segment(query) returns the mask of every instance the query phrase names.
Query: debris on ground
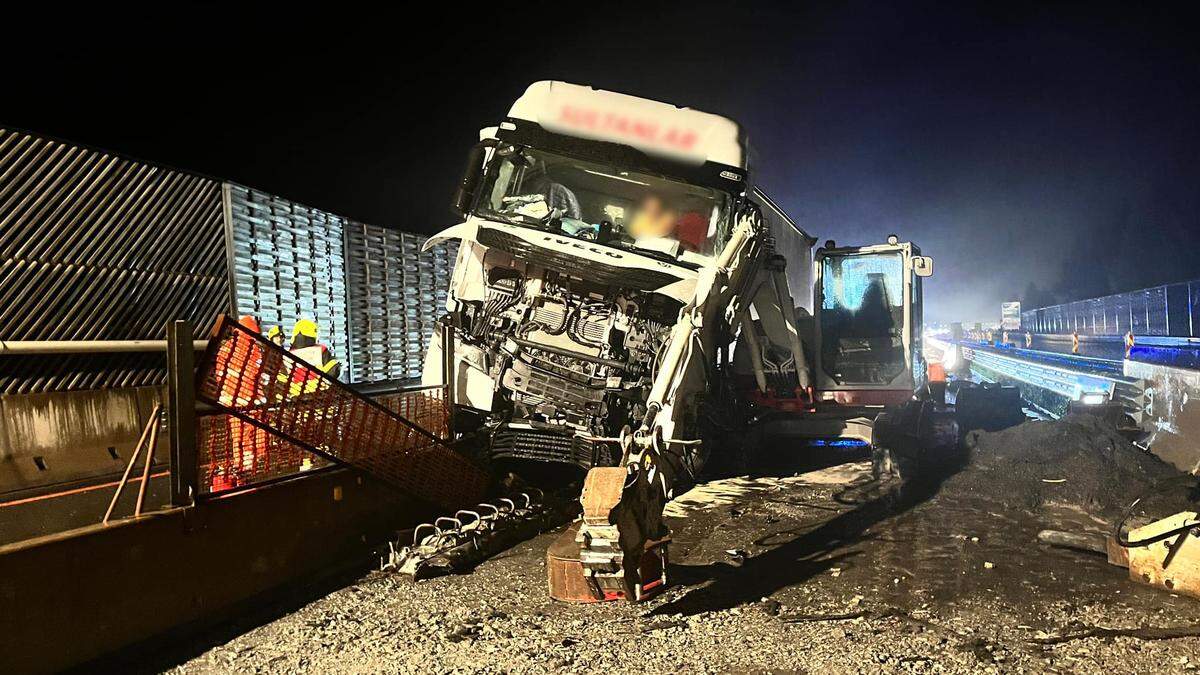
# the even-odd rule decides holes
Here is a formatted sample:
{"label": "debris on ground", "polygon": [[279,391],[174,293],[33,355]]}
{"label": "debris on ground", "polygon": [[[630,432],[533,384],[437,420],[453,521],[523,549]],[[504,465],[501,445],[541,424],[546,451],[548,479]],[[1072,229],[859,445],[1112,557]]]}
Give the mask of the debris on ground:
{"label": "debris on ground", "polygon": [[[942,485],[940,498],[983,498],[1001,507],[1052,519],[1061,509],[1073,509],[1100,522],[1115,524],[1134,500],[1154,492],[1156,488],[1183,475],[1175,468],[1136,446],[1100,417],[1086,414],[1072,414],[1058,420],[1028,422],[997,432],[970,432],[965,441],[968,453],[966,466]],[[1176,491],[1171,502],[1162,504],[1165,516],[1192,505],[1185,493]]]}
{"label": "debris on ground", "polygon": [[1187,625],[1185,626],[1127,628],[1089,628],[1063,635],[1036,638],[1032,641],[1041,644],[1053,645],[1076,640],[1098,637],[1103,638],[1130,637],[1145,640],[1167,640],[1188,637],[1200,637],[1200,625]]}
{"label": "debris on ground", "polygon": [[[1180,473],[1138,448],[1097,418],[1073,414],[1061,420],[1028,422],[1005,431],[969,433],[965,460],[951,473],[920,482],[876,481],[866,461],[775,477],[735,478],[703,484],[672,502],[667,517],[673,531],[669,589],[648,602],[577,605],[553,602],[546,595],[545,551],[557,533],[542,534],[482,563],[470,575],[442,577],[412,584],[389,574],[370,574],[344,589],[300,603],[285,602],[272,620],[194,645],[177,662],[179,672],[273,671],[660,672],[1188,672],[1200,664],[1200,602],[1135,582],[1099,555],[1048,545],[1069,535],[1108,535],[1131,501]],[[1184,492],[1159,505],[1163,516],[1191,503]]]}
{"label": "debris on ground", "polygon": [[[1190,626],[1200,623],[1200,603],[1129,581],[1126,570],[1110,566],[1102,557],[1039,545],[1035,536],[1046,518],[1059,518],[1057,502],[1085,505],[1089,514],[1104,514],[1162,474],[1151,458],[1122,456],[1129,448],[1115,444],[1112,452],[1077,440],[1090,421],[1068,420],[979,436],[963,472],[926,491],[873,483],[869,461],[779,478],[733,479],[703,486],[673,504],[671,586],[662,595],[642,604],[570,605],[546,597],[544,555],[555,533],[543,534],[481,564],[472,574],[404,584],[395,575],[373,574],[344,589],[281,612],[274,621],[215,640],[177,668],[186,673],[227,671],[232,662],[243,670],[541,672],[651,671],[660,672],[1186,672],[1200,662],[1200,640]],[[1120,494],[1109,479],[1075,485],[1076,492],[1051,493],[1085,471],[1098,472],[1097,463],[1114,468],[1133,485]],[[1028,467],[1013,452],[1025,446]],[[1053,461],[1071,466],[1056,476]],[[1023,483],[997,473],[1024,474]],[[1043,483],[1043,477],[1067,479],[1066,483]]]}

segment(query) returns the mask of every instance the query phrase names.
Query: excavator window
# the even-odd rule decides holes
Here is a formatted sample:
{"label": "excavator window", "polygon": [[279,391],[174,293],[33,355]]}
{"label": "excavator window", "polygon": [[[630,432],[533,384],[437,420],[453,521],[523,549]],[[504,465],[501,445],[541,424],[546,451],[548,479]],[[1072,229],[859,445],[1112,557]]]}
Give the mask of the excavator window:
{"label": "excavator window", "polygon": [[903,261],[901,253],[889,253],[825,256],[822,265],[822,300],[820,324],[822,347],[822,366],[826,373],[839,384],[888,384],[907,368],[904,350]]}

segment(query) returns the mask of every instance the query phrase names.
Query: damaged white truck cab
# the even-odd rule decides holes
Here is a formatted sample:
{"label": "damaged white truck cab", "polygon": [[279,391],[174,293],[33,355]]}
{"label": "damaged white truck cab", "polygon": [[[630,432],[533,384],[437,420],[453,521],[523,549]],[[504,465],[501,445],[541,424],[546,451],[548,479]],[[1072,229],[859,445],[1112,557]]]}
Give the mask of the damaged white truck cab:
{"label": "damaged white truck cab", "polygon": [[[427,247],[452,238],[461,241],[447,305],[453,326],[452,388],[456,402],[483,415],[491,459],[570,463],[585,468],[616,465],[622,457],[620,437],[632,435],[652,414],[662,438],[694,440],[697,397],[705,382],[702,362],[686,358],[686,352],[716,349],[715,330],[729,323],[720,310],[709,328],[679,341],[674,355],[666,349],[686,307],[694,313],[709,295],[732,295],[728,277],[758,237],[759,222],[747,198],[745,147],[738,125],[725,117],[559,81],[531,84],[499,126],[482,130],[454,204],[465,221],[431,238]],[[439,333],[426,359],[425,382],[441,384],[445,367]],[[663,365],[686,363],[698,372],[663,377]]]}

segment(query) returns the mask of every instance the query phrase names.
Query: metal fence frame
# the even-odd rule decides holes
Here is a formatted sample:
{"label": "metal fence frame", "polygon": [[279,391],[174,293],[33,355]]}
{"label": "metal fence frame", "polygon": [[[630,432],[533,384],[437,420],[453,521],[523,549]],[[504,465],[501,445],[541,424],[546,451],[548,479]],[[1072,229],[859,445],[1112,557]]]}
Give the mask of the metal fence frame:
{"label": "metal fence frame", "polygon": [[1120,336],[1131,330],[1136,335],[1182,337],[1200,337],[1200,279],[1139,289],[1134,291],[1024,311],[1021,316],[1023,328],[1041,334],[1067,334]]}
{"label": "metal fence frame", "polygon": [[227,316],[214,328],[205,353],[196,369],[195,397],[208,407],[196,422],[196,463],[185,472],[196,477],[194,492],[198,495],[213,495],[272,482],[322,466],[320,459],[351,466],[401,491],[450,508],[482,498],[489,479],[485,471],[451,448],[451,413],[445,386],[419,387],[380,397],[367,397]]}
{"label": "metal fence frame", "polygon": [[[0,127],[0,341],[98,341],[162,339],[166,321],[185,318],[204,331],[227,305],[229,294],[223,238],[220,181],[29,133]],[[166,377],[162,354],[116,353],[103,355],[13,356],[0,357],[0,395],[161,385]]]}

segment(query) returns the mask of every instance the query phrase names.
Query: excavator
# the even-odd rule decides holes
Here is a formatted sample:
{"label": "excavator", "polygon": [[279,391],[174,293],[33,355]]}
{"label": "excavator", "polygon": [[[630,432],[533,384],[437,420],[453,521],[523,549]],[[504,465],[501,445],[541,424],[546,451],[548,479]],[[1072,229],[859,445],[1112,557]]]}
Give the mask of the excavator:
{"label": "excavator", "polygon": [[481,461],[530,473],[550,467],[582,473],[582,514],[547,553],[550,595],[574,602],[644,599],[665,585],[669,531],[661,516],[666,502],[713,467],[740,466],[749,455],[768,451],[745,440],[767,434],[790,442],[773,444],[771,453],[823,452],[834,446],[880,447],[875,420],[888,415],[892,432],[918,434],[902,424],[926,380],[921,348],[921,281],[932,274],[932,260],[894,235],[880,245],[845,247],[830,241],[819,247],[750,177],[745,133],[731,118],[562,81],[532,83],[497,126],[482,129],[453,202],[461,222],[431,238],[425,246],[459,242],[444,324],[434,335],[426,362],[425,383],[448,387],[457,434],[477,439]]}

